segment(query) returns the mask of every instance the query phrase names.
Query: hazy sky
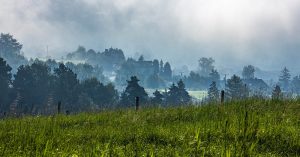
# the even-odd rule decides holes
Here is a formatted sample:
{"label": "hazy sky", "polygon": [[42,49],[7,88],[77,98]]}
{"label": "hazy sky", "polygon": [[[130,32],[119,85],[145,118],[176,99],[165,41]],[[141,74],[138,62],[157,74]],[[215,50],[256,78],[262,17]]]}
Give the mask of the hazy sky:
{"label": "hazy sky", "polygon": [[199,57],[212,57],[216,59],[217,66],[233,68],[250,64],[266,69],[277,69],[287,65],[290,69],[300,71],[300,18],[300,0],[294,0],[33,0],[0,0],[0,32],[13,34],[24,46],[23,50],[26,56],[32,57],[45,56],[46,45],[49,45],[49,53],[53,56],[63,56],[65,52],[74,50],[80,45],[102,51],[111,46],[123,49],[127,56],[133,56],[136,52],[145,54],[152,58],[161,58],[169,61],[174,65],[186,64],[190,66],[196,66]]}

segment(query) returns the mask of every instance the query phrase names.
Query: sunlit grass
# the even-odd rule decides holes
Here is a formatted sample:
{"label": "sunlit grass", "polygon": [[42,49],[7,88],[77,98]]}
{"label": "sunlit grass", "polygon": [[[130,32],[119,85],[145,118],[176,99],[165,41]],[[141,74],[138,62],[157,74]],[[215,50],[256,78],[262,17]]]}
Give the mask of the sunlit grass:
{"label": "sunlit grass", "polygon": [[83,113],[76,115],[59,115],[47,117],[38,117],[8,118],[0,121],[0,156],[118,156],[256,156],[260,155],[265,156],[300,156],[300,106],[298,102],[294,101],[277,102],[248,100],[248,101],[236,102],[228,103],[223,106],[214,105],[214,104],[199,107],[191,106],[172,108],[144,108],[137,112],[132,109],[128,109],[113,111],[107,111],[100,113]]}

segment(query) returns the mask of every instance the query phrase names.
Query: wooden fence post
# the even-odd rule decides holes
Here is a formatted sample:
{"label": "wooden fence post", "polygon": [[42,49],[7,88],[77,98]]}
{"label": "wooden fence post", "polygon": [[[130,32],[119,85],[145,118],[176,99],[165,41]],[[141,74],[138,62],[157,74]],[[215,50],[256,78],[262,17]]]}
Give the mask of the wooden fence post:
{"label": "wooden fence post", "polygon": [[136,111],[140,110],[139,109],[139,97],[136,97],[135,99],[135,103]]}
{"label": "wooden fence post", "polygon": [[223,89],[221,92],[221,105],[225,104],[224,103],[225,91]]}
{"label": "wooden fence post", "polygon": [[59,101],[57,107],[58,114],[60,114],[61,110],[61,101]]}

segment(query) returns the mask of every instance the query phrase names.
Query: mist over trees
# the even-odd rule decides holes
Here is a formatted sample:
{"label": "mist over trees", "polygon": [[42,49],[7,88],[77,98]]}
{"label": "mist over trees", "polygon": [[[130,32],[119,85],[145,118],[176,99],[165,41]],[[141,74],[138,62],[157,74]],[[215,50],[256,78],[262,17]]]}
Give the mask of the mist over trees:
{"label": "mist over trees", "polygon": [[0,36],[0,57],[5,58],[6,62],[11,66],[13,67],[13,70],[18,68],[18,66],[28,63],[26,59],[21,52],[23,45],[18,42],[12,35],[8,34],[1,33]]}
{"label": "mist over trees", "polygon": [[215,60],[212,58],[201,57],[198,62],[198,68],[185,74],[181,72],[174,73],[173,66],[167,61],[160,59],[149,60],[142,55],[136,59],[132,58],[126,58],[122,50],[117,48],[111,48],[107,49],[103,52],[97,52],[91,49],[87,50],[84,46],[79,46],[76,51],[67,54],[66,60],[44,59],[39,58],[27,60],[21,53],[22,45],[9,34],[1,34],[0,39],[0,112],[12,114],[20,113],[25,114],[52,114],[56,112],[58,102],[60,102],[62,110],[74,112],[89,111],[120,107],[129,107],[134,105],[135,101],[135,97],[139,97],[143,105],[152,106],[174,106],[192,104],[197,101],[196,98],[190,95],[190,91],[207,91],[206,98],[202,98],[202,102],[218,102],[220,98],[220,91],[225,89],[225,96],[227,101],[251,98],[271,99],[296,98],[300,93],[300,75],[293,76],[287,67],[284,67],[276,82],[269,84],[262,79],[256,76],[257,68],[252,65],[247,65],[241,68],[241,77],[235,74],[228,78],[215,67]]}
{"label": "mist over trees", "polygon": [[113,49],[115,48],[104,49],[106,50],[103,52],[96,52],[94,49],[86,50],[86,48],[82,46],[79,46],[77,50],[73,52],[67,54],[66,59],[72,61],[82,61],[82,60],[94,66],[98,66],[103,68],[106,71],[114,71],[118,69],[125,61],[126,60],[124,54],[122,50],[117,48]]}

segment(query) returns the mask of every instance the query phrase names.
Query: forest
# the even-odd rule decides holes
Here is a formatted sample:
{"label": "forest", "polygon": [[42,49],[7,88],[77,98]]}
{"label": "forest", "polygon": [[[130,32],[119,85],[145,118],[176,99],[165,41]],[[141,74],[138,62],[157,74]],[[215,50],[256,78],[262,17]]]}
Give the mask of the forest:
{"label": "forest", "polygon": [[[164,107],[171,106],[179,106],[191,104],[203,104],[220,101],[220,94],[222,90],[225,92],[225,100],[229,101],[247,99],[297,99],[300,92],[300,76],[296,76],[292,77],[289,70],[285,67],[282,70],[277,82],[273,83],[266,83],[266,81],[255,76],[256,67],[249,65],[243,67],[242,76],[235,74],[228,78],[222,78],[219,72],[214,66],[214,59],[203,57],[199,59],[199,67],[197,71],[190,71],[189,75],[175,75],[170,64],[171,63],[156,59],[152,61],[145,60],[141,55],[137,60],[133,58],[126,58],[122,50],[111,48],[107,49],[103,52],[96,52],[92,49],[87,51],[84,47],[80,46],[76,51],[68,53],[65,61],[57,61],[53,59],[42,60],[37,58],[28,60],[21,54],[22,44],[17,41],[12,35],[2,33],[0,39],[0,76],[1,89],[0,98],[1,116],[10,115],[38,115],[40,114],[49,115],[57,113],[58,103],[61,112],[74,113],[89,111],[97,111],[111,109],[133,107],[135,104],[135,98],[139,96],[141,104],[145,107],[156,106]],[[206,91],[207,95],[200,100],[188,94],[190,90]],[[148,93],[146,89],[152,89],[153,93]]]}
{"label": "forest", "polygon": [[[76,113],[86,111],[103,110],[111,108],[123,108],[135,106],[135,97],[139,97],[143,106],[171,106],[200,103],[219,102],[221,90],[225,90],[225,97],[226,101],[252,98],[265,99],[288,99],[297,98],[300,91],[300,76],[292,77],[289,70],[285,67],[282,70],[277,82],[272,84],[268,83],[264,80],[256,77],[255,72],[257,68],[252,65],[243,66],[242,76],[234,74],[229,78],[222,78],[219,72],[214,66],[214,59],[203,57],[199,59],[199,71],[190,71],[190,75],[175,75],[170,64],[171,63],[156,59],[152,61],[145,60],[142,55],[136,60],[133,58],[126,58],[122,50],[111,48],[107,49],[103,52],[96,52],[91,49],[87,51],[84,47],[80,46],[76,51],[68,53],[65,60],[61,61],[57,61],[53,59],[42,60],[37,58],[28,60],[21,54],[22,44],[17,41],[12,35],[2,33],[0,39],[0,48],[1,92],[0,96],[1,114],[3,116],[7,114],[13,115],[40,114],[53,114],[57,112],[57,105],[61,103],[61,108],[62,112],[69,112]],[[200,100],[190,95],[189,90],[207,91],[207,95]],[[147,93],[146,89],[152,89],[153,93]]]}

